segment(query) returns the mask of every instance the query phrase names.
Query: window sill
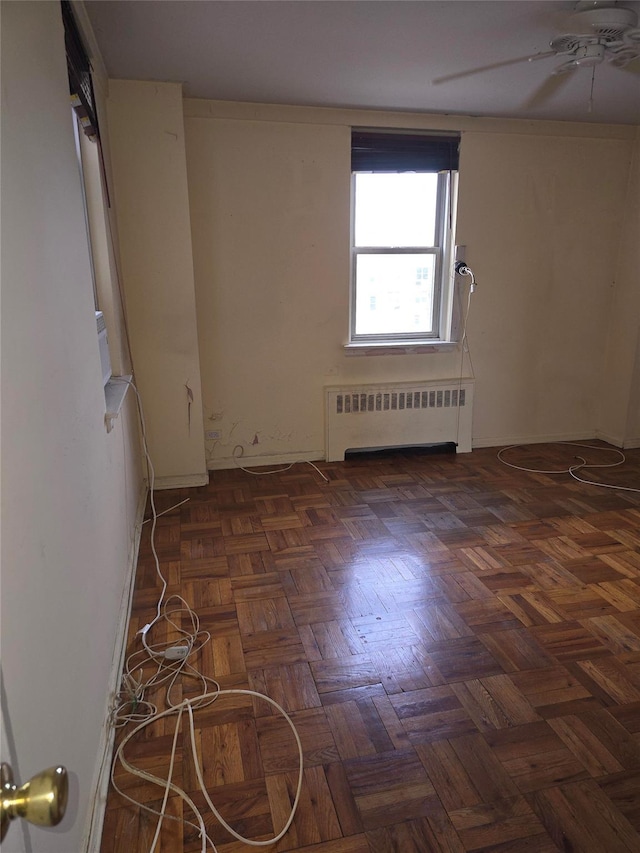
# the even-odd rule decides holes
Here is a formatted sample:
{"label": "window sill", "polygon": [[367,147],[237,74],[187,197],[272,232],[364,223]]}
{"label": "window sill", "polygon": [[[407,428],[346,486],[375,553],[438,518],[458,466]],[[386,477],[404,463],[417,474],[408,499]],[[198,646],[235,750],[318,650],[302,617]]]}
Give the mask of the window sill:
{"label": "window sill", "polygon": [[125,396],[129,387],[129,383],[132,379],[132,375],[124,375],[126,376],[114,377],[107,382],[104,388],[105,396],[106,412],[104,417],[107,433],[111,432],[114,425],[114,421],[118,416],[123,405]]}
{"label": "window sill", "polygon": [[454,341],[426,341],[412,343],[408,342],[382,343],[349,343],[344,346],[345,355],[350,356],[408,355],[447,352],[453,351],[458,348],[458,343]]}

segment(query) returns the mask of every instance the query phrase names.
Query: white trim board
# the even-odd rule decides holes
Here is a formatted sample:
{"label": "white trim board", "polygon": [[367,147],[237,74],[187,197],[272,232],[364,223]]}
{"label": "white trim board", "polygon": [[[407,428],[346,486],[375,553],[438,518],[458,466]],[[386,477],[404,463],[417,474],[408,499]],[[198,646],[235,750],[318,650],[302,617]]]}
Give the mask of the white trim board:
{"label": "white trim board", "polygon": [[293,454],[279,454],[259,456],[226,457],[207,460],[208,470],[227,470],[237,468],[255,468],[263,466],[286,465],[314,461],[326,461],[326,456],[324,450],[320,451],[303,451]]}
{"label": "white trim board", "polygon": [[111,761],[115,738],[115,729],[111,724],[111,712],[114,700],[119,688],[125,658],[127,637],[133,597],[141,535],[148,493],[146,484],[142,486],[137,508],[134,530],[124,582],[115,640],[112,666],[108,686],[106,714],[98,751],[99,762],[94,780],[92,801],[89,811],[82,848],[85,853],[94,853],[100,849],[110,777]]}
{"label": "white trim board", "polygon": [[[510,445],[522,445],[560,442],[583,441],[592,441],[598,438],[593,432],[589,433],[568,433],[528,436],[518,436],[472,437],[472,448],[489,448],[494,447],[498,448]],[[599,437],[603,440],[608,440],[603,437]]]}
{"label": "white trim board", "polygon": [[200,474],[180,475],[175,476],[157,477],[154,481],[154,491],[158,491],[170,489],[196,487],[208,485],[209,481],[208,472]]}

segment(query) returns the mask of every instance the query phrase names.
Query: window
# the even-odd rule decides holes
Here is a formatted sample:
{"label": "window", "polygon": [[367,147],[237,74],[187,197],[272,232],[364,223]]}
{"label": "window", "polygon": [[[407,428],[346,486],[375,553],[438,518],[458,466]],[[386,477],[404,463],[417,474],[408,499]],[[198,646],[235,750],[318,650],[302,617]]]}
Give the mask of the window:
{"label": "window", "polygon": [[352,241],[351,343],[376,344],[430,342],[448,339],[451,308],[452,225],[458,157],[459,137],[353,129],[352,136]]}
{"label": "window", "polygon": [[81,181],[82,198],[91,272],[95,311],[99,312],[98,298],[88,205],[82,139],[86,137],[99,146],[99,134],[92,79],[90,61],[69,0],[61,0],[61,9],[65,35],[65,47],[75,145]]}
{"label": "window", "polygon": [[[108,433],[113,428],[113,418],[118,415],[128,384],[112,380],[111,346],[115,355],[113,362],[116,376],[125,373],[118,318],[121,313],[109,216],[108,188],[102,153],[91,65],[81,32],[76,21],[71,3],[67,0],[61,0],[61,10],[65,33],[65,44],[71,108],[76,152],[80,175],[80,183],[86,230],[78,239],[86,239],[87,243],[92,281],[96,328],[106,406],[105,423]],[[107,340],[107,325],[109,325],[110,340]]]}

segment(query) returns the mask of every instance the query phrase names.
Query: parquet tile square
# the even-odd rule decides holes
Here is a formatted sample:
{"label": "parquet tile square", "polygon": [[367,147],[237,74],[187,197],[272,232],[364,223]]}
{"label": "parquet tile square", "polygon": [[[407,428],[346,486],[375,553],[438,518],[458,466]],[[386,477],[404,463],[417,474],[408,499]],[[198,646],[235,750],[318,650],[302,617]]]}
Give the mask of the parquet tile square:
{"label": "parquet tile square", "polygon": [[615,807],[613,803],[592,780],[537,791],[529,796],[530,804],[546,828],[549,834],[560,850],[603,851],[610,853],[631,853],[638,850],[638,835],[624,815]]}
{"label": "parquet tile square", "polygon": [[577,676],[586,686],[590,687],[593,695],[600,695],[607,704],[616,704],[620,705],[640,700],[640,684],[637,677],[630,676],[631,670],[626,669],[623,663],[614,657],[605,657],[592,660],[584,660],[578,661],[574,669]]}
{"label": "parquet tile square", "polygon": [[[587,689],[565,668],[561,666],[552,666],[542,670],[534,670],[527,672],[511,674],[511,679],[541,716],[569,714],[576,703],[588,702],[593,704],[593,698]],[[596,707],[601,707],[599,701]]]}
{"label": "parquet tile square", "polygon": [[482,642],[477,637],[460,637],[444,642],[428,644],[426,647],[435,664],[447,682],[461,681],[476,677],[488,676],[503,673],[502,668],[495,658]]}
{"label": "parquet tile square", "polygon": [[635,734],[640,733],[640,702],[626,704],[622,706],[608,708],[609,713],[616,719],[624,725],[628,732]]}
{"label": "parquet tile square", "polygon": [[524,793],[558,785],[586,777],[587,773],[584,766],[567,747],[547,722],[534,722],[514,728],[487,732],[486,737],[493,751],[517,786]]}
{"label": "parquet tile square", "polygon": [[395,751],[343,761],[348,780],[365,829],[373,829],[398,823],[405,820],[425,816],[434,811],[442,808],[422,764],[413,750]]}
{"label": "parquet tile square", "polygon": [[[321,703],[316,684],[309,667],[308,663],[298,663],[290,665],[285,665],[253,670],[248,673],[249,686],[253,690],[267,695],[290,712],[305,709],[319,707]],[[271,713],[270,709],[265,708],[266,713]]]}
{"label": "parquet tile square", "polygon": [[403,727],[413,744],[445,739],[476,731],[476,728],[467,712],[453,691],[449,686],[441,686],[391,695],[390,701]]}
{"label": "parquet tile square", "polygon": [[451,684],[451,688],[460,702],[465,708],[481,732],[494,729],[507,728],[537,721],[541,719],[525,697],[516,687],[512,680],[505,675]]}
{"label": "parquet tile square", "polygon": [[528,631],[523,629],[513,630],[507,630],[479,633],[478,637],[490,651],[506,672],[523,671],[547,668],[554,665],[553,659]]}
{"label": "parquet tile square", "polygon": [[531,633],[550,655],[560,662],[590,659],[610,654],[608,647],[583,625],[576,621],[563,621],[544,626],[536,626],[531,629]]}
{"label": "parquet tile square", "polygon": [[422,853],[426,851],[437,853],[463,853],[464,849],[447,816],[443,809],[434,800],[431,804],[431,811],[424,817],[399,823],[390,827],[386,826],[381,829],[366,833],[370,845],[369,850],[379,853],[396,853],[401,850],[405,853]]}
{"label": "parquet tile square", "polygon": [[636,830],[640,830],[640,771],[637,767],[632,771],[626,771],[603,777],[598,780],[600,788],[614,805],[626,818]]}
{"label": "parquet tile square", "polygon": [[495,631],[501,632],[508,629],[521,627],[520,622],[509,607],[503,602],[499,596],[493,596],[489,598],[480,597],[454,604],[454,609],[475,634]]}
{"label": "parquet tile square", "polygon": [[[591,556],[584,559],[566,561],[564,568],[584,584],[600,584],[606,582],[614,582],[624,579],[624,575],[617,569],[609,564],[603,559],[597,556]],[[607,553],[597,548],[594,553]],[[618,546],[619,551],[622,546]]]}
{"label": "parquet tile square", "polygon": [[[300,735],[305,764],[300,803],[291,828],[271,850],[310,853],[639,853],[640,841],[640,494],[600,489],[557,476],[528,473],[503,466],[490,448],[459,455],[398,455],[320,465],[329,483],[303,464],[263,478],[238,470],[212,472],[208,487],[160,493],[156,545],[169,593],[182,595],[197,612],[212,641],[198,655],[197,666],[224,688],[264,692],[288,711]],[[238,832],[266,841],[286,822],[297,782],[297,749],[288,723],[265,701],[236,693],[195,712],[195,741],[211,799]],[[101,853],[144,853],[151,847],[156,818],[112,792],[107,805]],[[204,812],[206,828],[220,853],[249,853],[249,846],[231,837],[205,808],[183,723],[178,739],[173,779]],[[128,639],[129,651],[139,648],[138,631],[148,622],[162,590],[144,525]],[[171,718],[156,721],[127,747],[129,760],[151,773],[165,777],[175,724]],[[201,853],[197,827],[166,819],[156,853]],[[164,788],[118,770],[114,776],[127,796],[159,809]],[[513,451],[524,465],[563,468],[567,448],[538,445]],[[640,450],[630,450],[625,468],[606,472],[631,488],[640,485]],[[192,821],[188,805],[171,793],[167,814]],[[198,681],[175,685],[174,698],[198,695]],[[177,627],[155,628],[157,641],[178,639]]]}
{"label": "parquet tile square", "polygon": [[479,804],[453,810],[449,814],[466,851],[496,849],[496,842],[503,849],[505,844],[511,844],[513,850],[521,849],[517,842],[526,842],[532,838],[539,842],[544,839],[550,843],[542,824],[522,797],[516,797],[490,804]]}

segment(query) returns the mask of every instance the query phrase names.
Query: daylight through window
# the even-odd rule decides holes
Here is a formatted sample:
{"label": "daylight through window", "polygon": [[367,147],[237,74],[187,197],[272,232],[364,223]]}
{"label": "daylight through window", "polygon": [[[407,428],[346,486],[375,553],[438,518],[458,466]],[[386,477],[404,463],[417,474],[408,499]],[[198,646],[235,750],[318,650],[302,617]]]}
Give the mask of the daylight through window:
{"label": "daylight through window", "polygon": [[458,163],[457,152],[459,139],[455,137],[354,130],[352,134],[352,266],[351,343],[376,343],[431,341],[443,338],[446,325],[446,308],[450,301],[444,298],[451,265],[452,215],[452,188]]}

